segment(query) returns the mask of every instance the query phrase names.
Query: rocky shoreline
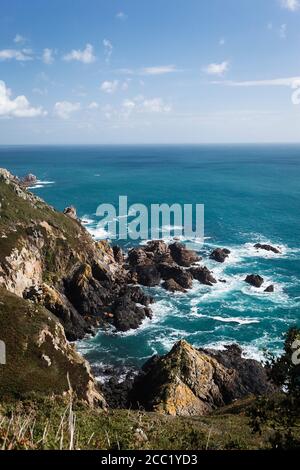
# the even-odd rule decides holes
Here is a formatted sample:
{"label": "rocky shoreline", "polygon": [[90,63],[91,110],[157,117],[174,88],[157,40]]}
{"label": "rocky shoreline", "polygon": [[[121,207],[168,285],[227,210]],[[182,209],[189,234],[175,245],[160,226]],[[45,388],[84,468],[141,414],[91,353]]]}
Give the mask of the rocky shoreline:
{"label": "rocky shoreline", "polygon": [[[217,279],[196,253],[177,241],[167,244],[161,240],[155,240],[124,253],[120,247],[111,245],[105,241],[95,242],[77,218],[75,207],[69,207],[61,214],[26,189],[37,179],[32,175],[19,180],[3,168],[0,172],[0,199],[1,206],[0,229],[0,285],[4,302],[3,315],[9,307],[5,302],[13,302],[11,295],[17,297],[18,308],[29,306],[30,316],[22,318],[29,334],[22,341],[31,341],[31,324],[38,338],[45,338],[45,332],[50,330],[50,317],[60,335],[58,340],[53,332],[49,336],[51,346],[48,353],[41,351],[45,340],[35,340],[36,348],[30,352],[37,368],[57,370],[62,374],[71,367],[71,359],[84,367],[89,367],[75,351],[70,356],[68,341],[74,341],[111,326],[122,332],[138,328],[145,319],[152,316],[151,305],[155,300],[143,291],[142,286],[151,287],[160,285],[169,292],[186,292],[196,282],[212,287],[217,283],[226,281]],[[222,352],[195,349],[185,341],[178,341],[167,355],[150,359],[138,373],[129,375],[122,381],[113,377],[100,388],[89,374],[87,382],[80,379],[80,367],[70,379],[76,382],[77,393],[91,403],[96,400],[101,406],[122,407],[143,407],[147,410],[170,414],[187,415],[206,414],[218,407],[250,394],[258,395],[268,393],[273,390],[263,366],[256,361],[242,358],[240,347],[233,345]],[[227,248],[216,248],[208,257],[216,263],[224,263],[231,253]],[[265,281],[258,273],[247,275],[245,282],[255,287],[261,287]],[[43,327],[37,325],[33,308],[42,309]],[[277,248],[268,245],[256,244],[255,249],[276,252]],[[63,380],[63,384],[52,392],[67,391],[69,381]],[[266,286],[265,293],[273,292],[275,286]],[[23,390],[21,384],[14,389],[14,393],[19,393]],[[22,354],[28,355],[30,350],[26,346]],[[6,335],[6,342],[11,342],[10,336]],[[8,377],[6,392],[10,389]],[[5,320],[2,327],[5,337]],[[50,384],[45,388],[51,392]],[[61,365],[63,357],[65,366]]]}

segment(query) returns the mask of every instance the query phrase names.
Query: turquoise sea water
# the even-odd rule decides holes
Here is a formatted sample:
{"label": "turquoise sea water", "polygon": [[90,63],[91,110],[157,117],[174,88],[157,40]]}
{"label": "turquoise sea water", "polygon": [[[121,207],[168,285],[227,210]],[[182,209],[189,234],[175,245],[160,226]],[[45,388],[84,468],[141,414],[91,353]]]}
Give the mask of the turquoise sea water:
{"label": "turquoise sea water", "polygon": [[[78,346],[91,362],[100,364],[136,366],[153,354],[166,352],[178,338],[183,338],[197,346],[213,345],[219,347],[225,343],[237,341],[245,347],[246,354],[260,358],[265,347],[278,352],[282,346],[282,334],[289,326],[299,322],[300,232],[299,210],[300,206],[300,146],[228,146],[221,146],[49,147],[0,147],[0,165],[19,175],[32,172],[42,181],[33,191],[58,209],[72,204],[77,207],[78,215],[89,221],[88,229],[97,236],[95,211],[100,203],[107,202],[117,205],[119,195],[127,195],[129,204],[142,202],[148,206],[152,203],[203,203],[205,207],[205,246],[194,245],[204,257],[216,246],[227,247],[233,252],[223,265],[208,261],[204,263],[213,270],[218,279],[226,279],[227,283],[219,283],[211,288],[194,283],[194,288],[186,294],[171,295],[160,288],[149,289],[156,299],[153,320],[145,322],[140,329],[123,334],[112,331],[98,333],[96,337],[84,340]],[[258,273],[266,279],[265,286],[274,283],[275,293],[267,294],[244,283],[245,274]],[[252,249],[255,242],[268,242],[279,247],[283,254],[277,255]]]}

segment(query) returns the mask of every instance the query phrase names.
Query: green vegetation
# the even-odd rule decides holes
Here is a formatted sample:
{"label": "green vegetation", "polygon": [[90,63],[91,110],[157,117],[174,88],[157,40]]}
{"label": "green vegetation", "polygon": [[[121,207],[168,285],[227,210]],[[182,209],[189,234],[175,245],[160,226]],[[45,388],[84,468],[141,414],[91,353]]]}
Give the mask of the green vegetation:
{"label": "green vegetation", "polygon": [[74,403],[70,400],[32,397],[28,400],[7,402],[0,405],[0,448],[7,449],[105,449],[109,450],[118,449],[161,449],[165,450],[226,449],[254,449],[265,448],[269,446],[267,441],[268,431],[262,436],[252,434],[245,415],[227,411],[206,417],[192,418],[174,417],[140,411],[122,410],[111,410],[107,412],[89,408],[78,401]]}
{"label": "green vegetation", "polygon": [[66,341],[63,330],[57,319],[45,308],[23,299],[0,287],[0,325],[1,339],[6,345],[6,365],[0,365],[0,398],[4,399],[17,398],[23,398],[33,391],[44,395],[61,394],[69,390],[67,375],[68,373],[73,388],[81,398],[85,398],[91,377],[86,369],[84,361],[76,352],[72,346]]}
{"label": "green vegetation", "polygon": [[278,358],[271,357],[268,364],[271,379],[284,392],[270,397],[264,397],[257,400],[249,413],[251,420],[251,424],[253,431],[261,435],[265,426],[269,426],[273,431],[270,437],[270,443],[272,448],[281,449],[300,449],[300,346],[300,328],[291,328],[286,335],[284,350],[283,355]]}

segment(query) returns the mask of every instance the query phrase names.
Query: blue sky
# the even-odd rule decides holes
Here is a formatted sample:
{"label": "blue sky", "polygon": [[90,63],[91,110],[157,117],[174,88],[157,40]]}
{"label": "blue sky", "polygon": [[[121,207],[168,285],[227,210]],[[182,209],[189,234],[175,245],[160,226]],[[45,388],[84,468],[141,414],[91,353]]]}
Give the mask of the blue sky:
{"label": "blue sky", "polygon": [[0,17],[0,144],[153,143],[296,142],[300,141],[300,0],[1,0]]}

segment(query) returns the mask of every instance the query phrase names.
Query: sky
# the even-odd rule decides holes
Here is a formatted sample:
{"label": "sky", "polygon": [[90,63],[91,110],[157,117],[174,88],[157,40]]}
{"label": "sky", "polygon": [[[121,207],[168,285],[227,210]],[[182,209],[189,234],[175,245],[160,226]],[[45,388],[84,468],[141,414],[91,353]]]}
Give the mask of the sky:
{"label": "sky", "polygon": [[300,142],[300,0],[0,0],[0,145],[57,144],[235,143]]}

